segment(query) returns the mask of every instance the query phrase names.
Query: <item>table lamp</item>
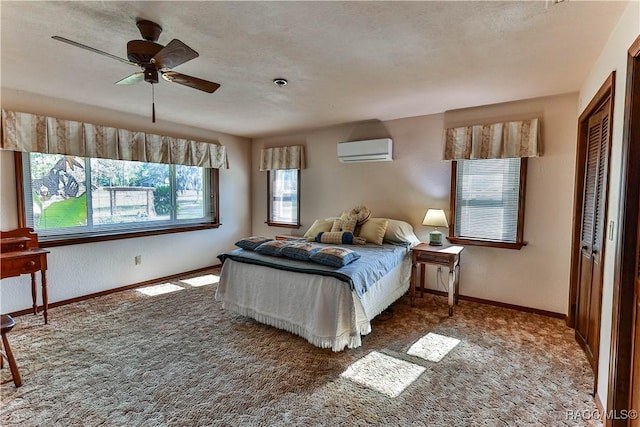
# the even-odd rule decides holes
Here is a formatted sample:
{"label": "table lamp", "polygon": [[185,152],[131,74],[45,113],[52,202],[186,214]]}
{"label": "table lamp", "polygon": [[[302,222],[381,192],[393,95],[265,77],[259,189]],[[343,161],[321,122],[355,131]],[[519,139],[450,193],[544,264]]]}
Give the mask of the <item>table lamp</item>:
{"label": "table lamp", "polygon": [[444,210],[438,209],[428,209],[426,214],[422,223],[423,225],[435,227],[436,229],[429,234],[429,244],[433,246],[439,246],[443,245],[443,235],[438,229],[438,227],[448,227],[448,223],[445,215]]}

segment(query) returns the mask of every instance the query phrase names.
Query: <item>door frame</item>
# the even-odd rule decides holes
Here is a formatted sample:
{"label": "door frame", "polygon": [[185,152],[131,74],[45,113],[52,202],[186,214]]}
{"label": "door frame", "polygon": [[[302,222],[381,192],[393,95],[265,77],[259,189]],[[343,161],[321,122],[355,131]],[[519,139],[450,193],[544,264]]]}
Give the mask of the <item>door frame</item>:
{"label": "door frame", "polygon": [[[640,144],[636,143],[640,140],[640,35],[628,50],[627,80],[623,129],[619,217],[613,289],[612,325],[608,387],[607,410],[614,410],[619,415],[623,409],[630,409],[630,394],[634,336],[633,301],[635,282],[636,252],[638,241],[638,226],[640,195],[636,189],[640,188]],[[617,419],[607,418],[606,427],[627,426],[628,420]]]}
{"label": "door frame", "polygon": [[[585,165],[588,146],[588,124],[590,116],[597,111],[606,100],[611,99],[608,136],[610,145],[613,118],[614,102],[615,70],[607,78],[578,119],[578,142],[576,152],[572,233],[571,248],[570,279],[568,316],[566,321],[569,327],[576,329],[576,321],[577,299],[580,273],[582,216],[585,174],[586,174]],[[605,222],[604,226],[606,231],[607,226]],[[607,234],[603,232],[603,238]],[[608,192],[608,187],[604,190]]]}

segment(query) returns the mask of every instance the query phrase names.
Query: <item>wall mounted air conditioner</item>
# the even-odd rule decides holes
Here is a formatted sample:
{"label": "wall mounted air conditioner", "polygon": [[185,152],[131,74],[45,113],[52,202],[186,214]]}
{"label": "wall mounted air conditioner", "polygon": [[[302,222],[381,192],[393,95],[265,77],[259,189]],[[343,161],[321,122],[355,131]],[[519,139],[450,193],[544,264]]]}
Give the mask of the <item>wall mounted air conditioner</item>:
{"label": "wall mounted air conditioner", "polygon": [[383,139],[367,140],[348,142],[339,142],[337,145],[337,151],[338,159],[343,163],[367,162],[388,161],[392,161],[392,139],[388,138]]}

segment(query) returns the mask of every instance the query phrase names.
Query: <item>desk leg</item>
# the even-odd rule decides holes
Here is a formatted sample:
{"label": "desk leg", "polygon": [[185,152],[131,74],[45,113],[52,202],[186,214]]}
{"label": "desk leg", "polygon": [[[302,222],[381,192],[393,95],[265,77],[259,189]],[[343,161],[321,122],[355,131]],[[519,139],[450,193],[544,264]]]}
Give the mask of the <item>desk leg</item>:
{"label": "desk leg", "polygon": [[456,306],[458,304],[459,296],[459,292],[460,272],[460,266],[458,262],[455,267],[454,269],[455,273],[455,302]]}
{"label": "desk leg", "polygon": [[48,324],[48,296],[47,287],[46,274],[44,269],[42,270],[41,271],[41,278],[43,307],[44,317],[45,324]]}
{"label": "desk leg", "polygon": [[453,316],[453,308],[455,300],[455,268],[451,268],[449,272],[448,291],[448,293],[449,316]]}
{"label": "desk leg", "polygon": [[424,298],[424,290],[426,286],[426,266],[423,262],[420,265],[420,286],[421,298]]}
{"label": "desk leg", "polygon": [[414,307],[415,303],[416,281],[417,268],[415,263],[412,264],[412,265],[410,281],[410,288],[409,292],[410,296],[410,307]]}
{"label": "desk leg", "polygon": [[32,300],[33,314],[37,316],[37,298],[36,279],[35,274],[33,271],[31,274],[30,272],[31,278],[31,286]]}

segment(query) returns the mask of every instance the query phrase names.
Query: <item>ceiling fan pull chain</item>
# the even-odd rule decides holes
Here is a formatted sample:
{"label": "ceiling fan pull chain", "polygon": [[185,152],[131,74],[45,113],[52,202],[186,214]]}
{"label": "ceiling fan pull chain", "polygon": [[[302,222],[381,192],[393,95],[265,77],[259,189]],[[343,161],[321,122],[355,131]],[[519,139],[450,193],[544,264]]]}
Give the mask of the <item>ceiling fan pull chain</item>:
{"label": "ceiling fan pull chain", "polygon": [[152,123],[154,123],[156,122],[155,113],[155,101],[154,86],[155,85],[151,84],[152,90]]}

